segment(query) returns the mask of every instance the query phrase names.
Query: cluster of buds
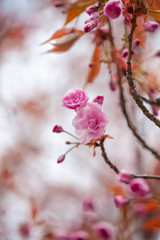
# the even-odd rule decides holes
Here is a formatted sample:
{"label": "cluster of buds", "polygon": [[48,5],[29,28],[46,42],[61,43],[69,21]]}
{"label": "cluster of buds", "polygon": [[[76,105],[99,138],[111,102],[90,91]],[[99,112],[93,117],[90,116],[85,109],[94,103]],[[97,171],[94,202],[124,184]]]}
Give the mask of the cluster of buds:
{"label": "cluster of buds", "polygon": [[86,32],[86,33],[91,31],[92,30],[96,27],[97,27],[97,26],[100,21],[102,14],[102,12],[98,12],[99,6],[93,5],[91,5],[87,7],[85,11],[86,11],[86,13],[90,16],[85,22],[84,32]]}
{"label": "cluster of buds", "polygon": [[[150,195],[150,189],[148,185],[144,179],[140,178],[134,178],[132,174],[125,170],[123,170],[119,172],[118,177],[119,182],[121,182],[129,185],[129,192],[132,197],[139,198],[147,198],[152,195]],[[117,195],[114,197],[114,201],[117,208],[121,208],[122,207],[128,203],[133,199],[131,198],[129,198],[122,195]]]}

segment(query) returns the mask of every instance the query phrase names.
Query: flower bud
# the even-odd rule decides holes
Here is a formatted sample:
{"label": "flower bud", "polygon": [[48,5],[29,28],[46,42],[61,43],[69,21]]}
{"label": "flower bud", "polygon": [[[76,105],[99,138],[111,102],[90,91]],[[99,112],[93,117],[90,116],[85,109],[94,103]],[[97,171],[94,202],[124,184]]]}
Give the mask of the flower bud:
{"label": "flower bud", "polygon": [[116,84],[111,81],[110,80],[109,86],[112,92],[113,90],[113,92],[116,91],[117,87]]}
{"label": "flower bud", "polygon": [[132,177],[130,173],[128,172],[126,171],[128,170],[121,170],[118,174],[118,181],[124,183],[128,184],[132,179]]}
{"label": "flower bud", "polygon": [[86,24],[84,28],[84,32],[87,33],[91,31],[91,29],[92,31],[95,26],[95,23],[92,21],[90,21],[90,22]]}
{"label": "flower bud", "polygon": [[70,240],[88,240],[89,238],[89,237],[88,233],[82,230],[78,230],[80,231],[77,231],[73,233],[70,234]]}
{"label": "flower bud", "polygon": [[63,3],[60,1],[56,1],[53,3],[55,8],[56,6],[57,8],[63,6]]}
{"label": "flower bud", "polygon": [[134,42],[135,45],[138,46],[140,45],[141,41],[140,39],[135,39]]}
{"label": "flower bud", "polygon": [[121,195],[116,195],[114,198],[114,202],[117,208],[120,208],[127,204],[129,201],[130,200],[125,197]]}
{"label": "flower bud", "polygon": [[113,232],[113,227],[110,223],[103,221],[101,222],[99,222],[93,225],[93,230],[95,234],[98,238],[108,240],[112,238],[113,236],[114,230]]}
{"label": "flower bud", "polygon": [[91,211],[95,210],[95,207],[92,199],[90,198],[86,199],[83,201],[83,210],[86,211]]}
{"label": "flower bud", "polygon": [[58,133],[63,132],[63,128],[59,125],[55,125],[52,130],[52,132]]}
{"label": "flower bud", "polygon": [[119,17],[121,13],[121,5],[119,0],[112,0],[110,1],[105,4],[104,11],[104,15],[111,19],[114,19]]}
{"label": "flower bud", "polygon": [[145,30],[150,32],[154,32],[158,29],[159,25],[157,22],[153,21],[146,21],[143,26],[144,26]]}
{"label": "flower bud", "polygon": [[131,190],[136,196],[145,197],[147,196],[150,190],[150,189],[148,185],[144,180],[140,178],[137,178],[130,181],[130,188]]}
{"label": "flower bud", "polygon": [[65,155],[61,155],[57,160],[57,163],[60,163],[64,161],[65,157]]}
{"label": "flower bud", "polygon": [[124,18],[124,24],[128,25],[129,24],[131,23],[131,20],[129,20],[126,18]]}
{"label": "flower bud", "polygon": [[124,48],[122,52],[122,58],[126,58],[128,55],[128,48]]}
{"label": "flower bud", "polygon": [[97,103],[101,105],[102,105],[104,100],[104,96],[102,96],[99,95],[92,101]]}
{"label": "flower bud", "polygon": [[92,13],[97,11],[98,10],[98,6],[92,5],[91,5],[87,7],[85,11],[88,15],[91,15]]}

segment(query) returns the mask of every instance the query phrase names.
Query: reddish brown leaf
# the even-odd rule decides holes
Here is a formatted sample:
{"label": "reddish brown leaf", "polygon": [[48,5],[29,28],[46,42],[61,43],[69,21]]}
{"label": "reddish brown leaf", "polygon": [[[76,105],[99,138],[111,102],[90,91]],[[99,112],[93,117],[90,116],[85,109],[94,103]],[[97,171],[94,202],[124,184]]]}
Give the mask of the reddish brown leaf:
{"label": "reddish brown leaf", "polygon": [[[64,28],[57,30],[50,38],[41,44],[42,45],[47,43],[51,41],[52,40],[59,38],[65,35],[71,31],[72,31],[72,29],[70,28]],[[75,29],[74,29],[75,32],[77,30]]]}
{"label": "reddish brown leaf", "polygon": [[71,5],[68,10],[67,17],[65,23],[65,25],[72,21],[74,18],[78,17],[81,13],[85,11],[86,7],[93,4],[97,2],[96,0],[78,0],[76,1],[72,4]]}
{"label": "reddish brown leaf", "polygon": [[47,52],[47,53],[54,52],[64,52],[69,50],[73,45],[83,34],[83,32],[79,30],[80,31],[76,31],[68,34],[61,37],[56,40],[56,43],[52,44],[54,45],[54,48],[48,51]]}
{"label": "reddish brown leaf", "polygon": [[97,76],[100,70],[100,63],[102,52],[102,50],[100,46],[96,46],[92,57],[91,63],[92,65],[89,70],[86,82],[85,83],[85,88],[87,84],[93,82],[94,80]]}
{"label": "reddish brown leaf", "polygon": [[147,220],[144,226],[145,229],[148,230],[152,230],[156,228],[160,228],[160,216],[158,216],[150,218],[148,221]]}

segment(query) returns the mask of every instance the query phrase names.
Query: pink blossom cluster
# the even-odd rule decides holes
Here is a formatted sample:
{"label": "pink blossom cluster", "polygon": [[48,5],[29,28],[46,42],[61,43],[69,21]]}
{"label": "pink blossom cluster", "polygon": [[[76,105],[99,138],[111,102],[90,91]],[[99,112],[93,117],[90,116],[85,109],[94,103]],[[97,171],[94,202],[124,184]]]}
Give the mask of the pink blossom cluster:
{"label": "pink blossom cluster", "polygon": [[106,126],[108,122],[106,114],[102,109],[101,105],[102,105],[104,97],[102,96],[97,96],[92,102],[88,102],[88,97],[86,93],[83,89],[72,89],[67,92],[63,97],[62,100],[63,106],[70,109],[74,109],[76,113],[76,115],[74,118],[72,123],[75,128],[76,133],[79,137],[80,144],[81,143],[86,144],[90,142],[93,139],[97,139],[101,137],[104,133]]}
{"label": "pink blossom cluster", "polygon": [[[133,175],[128,172],[129,171],[123,170],[119,172],[118,176],[118,180],[123,183],[128,184],[129,184],[129,193],[133,196],[131,197],[140,198],[147,198],[149,196],[150,190],[149,186],[148,185],[144,179],[140,178],[133,178]],[[120,195],[116,195],[114,198],[114,201],[117,208],[123,207],[125,205],[130,202],[130,199],[124,196]]]}
{"label": "pink blossom cluster", "polygon": [[[108,240],[113,239],[114,233],[114,227],[109,223],[105,221],[99,221],[93,225],[93,233],[95,237],[98,237],[98,239],[103,239]],[[65,230],[60,230],[56,232],[55,233],[55,239],[58,240],[89,240],[90,238],[89,234],[86,231],[82,230],[78,230],[73,232],[63,231]]]}

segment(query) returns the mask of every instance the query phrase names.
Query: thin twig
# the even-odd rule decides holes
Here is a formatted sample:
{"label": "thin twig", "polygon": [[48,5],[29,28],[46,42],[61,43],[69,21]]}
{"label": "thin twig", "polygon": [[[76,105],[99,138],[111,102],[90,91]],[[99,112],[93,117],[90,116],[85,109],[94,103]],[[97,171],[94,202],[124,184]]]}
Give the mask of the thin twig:
{"label": "thin twig", "polygon": [[[130,119],[126,109],[125,96],[124,98],[122,83],[122,73],[119,66],[119,62],[115,57],[114,61],[116,65],[118,77],[118,85],[120,92],[120,102],[121,108],[127,122],[128,126],[131,130],[133,134],[138,140],[142,145],[142,146],[148,150],[158,159],[160,159],[160,154],[155,151],[157,150],[152,149],[138,133],[135,126],[133,124]],[[115,46],[113,37],[112,33],[112,29],[109,18],[108,20],[109,30],[109,35],[111,47],[114,48]]]}
{"label": "thin twig", "polygon": [[[120,171],[115,164],[114,165],[108,157],[105,150],[104,143],[105,139],[102,139],[100,142],[99,146],[100,146],[102,154],[102,156],[105,161],[109,166],[117,175],[118,173],[119,175]],[[141,174],[132,174],[130,175],[134,178],[152,179],[159,180],[160,180],[160,176],[155,175]]]}
{"label": "thin twig", "polygon": [[132,64],[131,64],[133,52],[132,48],[133,36],[137,25],[136,22],[137,17],[138,13],[138,11],[136,7],[135,10],[134,10],[131,22],[131,30],[129,35],[128,36],[128,51],[127,68],[127,78],[130,89],[130,92],[133,98],[140,109],[141,109],[145,116],[153,122],[159,127],[160,127],[160,121],[152,114],[149,111],[144,105],[142,99],[138,97],[136,93],[132,69]]}

